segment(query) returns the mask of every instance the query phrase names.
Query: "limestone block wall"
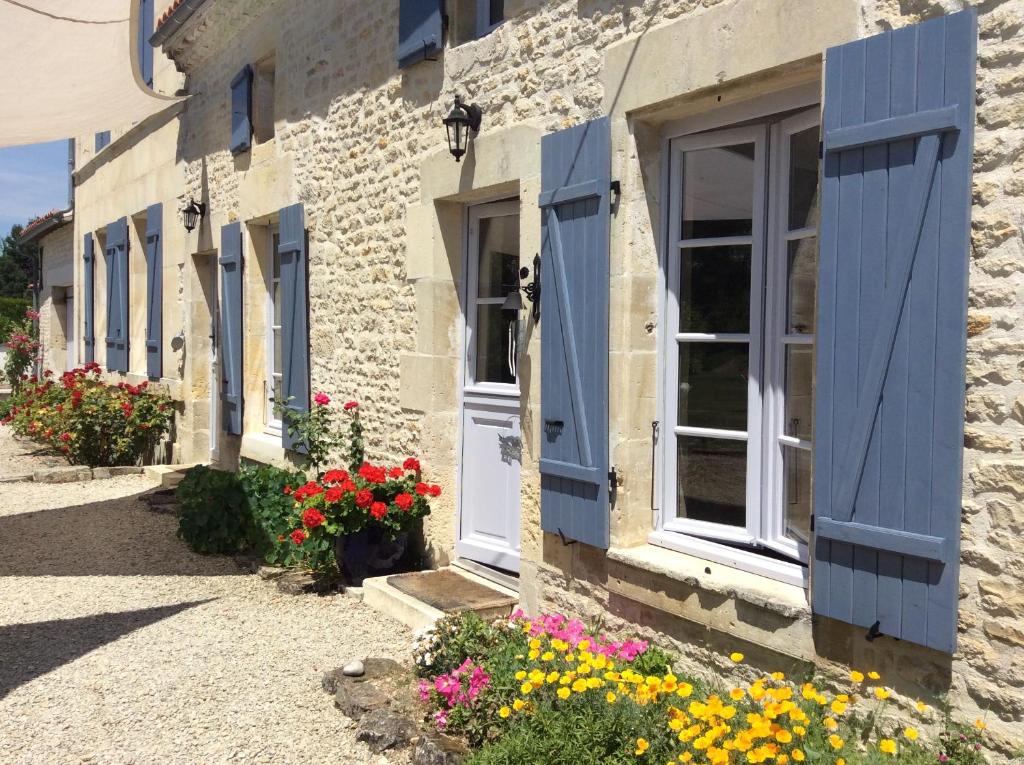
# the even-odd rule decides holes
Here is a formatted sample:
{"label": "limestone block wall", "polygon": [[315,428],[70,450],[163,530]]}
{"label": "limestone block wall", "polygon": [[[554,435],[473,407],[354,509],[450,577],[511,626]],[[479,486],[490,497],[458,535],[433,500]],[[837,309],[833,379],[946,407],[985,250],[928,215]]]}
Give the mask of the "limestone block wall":
{"label": "limestone block wall", "polygon": [[68,322],[74,319],[68,315],[66,302],[67,292],[73,290],[73,226],[67,224],[43,238],[39,243],[43,251],[39,329],[43,369],[49,369],[58,374],[66,369],[68,341]]}
{"label": "limestone block wall", "polygon": [[[97,169],[78,230],[92,230],[159,198],[207,201],[210,212],[200,229],[164,250],[177,292],[165,282],[165,301],[180,301],[189,350],[179,372],[193,424],[192,448],[201,453],[209,371],[202,350],[213,304],[205,268],[219,247],[220,226],[237,219],[245,225],[246,431],[261,432],[265,376],[262,272],[252,234],[288,203],[304,202],[309,239],[312,390],[361,401],[370,458],[393,461],[415,453],[446,491],[427,527],[434,562],[445,562],[455,537],[464,208],[468,203],[518,197],[523,221],[522,257],[529,265],[539,237],[536,201],[540,134],[607,113],[613,118],[613,174],[624,190],[612,226],[611,445],[621,482],[612,515],[612,553],[566,546],[539,531],[537,452],[539,331],[531,324],[523,362],[523,600],[530,608],[558,608],[633,626],[682,650],[693,671],[732,671],[725,657],[739,643],[761,665],[814,665],[838,673],[851,664],[880,670],[907,696],[946,696],[965,717],[985,715],[1003,742],[1019,737],[1024,718],[1023,568],[1011,545],[1024,528],[1024,328],[1024,246],[1021,239],[1024,59],[1020,39],[1024,0],[979,1],[981,28],[970,322],[960,652],[951,658],[907,644],[864,641],[862,632],[812,621],[803,593],[740,575],[722,566],[698,566],[684,556],[666,560],[642,545],[651,526],[651,421],[657,418],[658,240],[662,226],[660,132],[665,123],[717,106],[819,82],[825,47],[964,7],[955,0],[506,0],[507,22],[485,38],[445,49],[438,59],[398,72],[394,60],[396,2],[240,0],[213,4],[220,16],[179,47],[185,85],[193,95],[156,157],[115,160]],[[230,79],[243,67],[271,56],[275,59],[274,136],[237,158],[228,153]],[[441,122],[457,92],[484,107],[483,129],[461,165],[448,156]],[[246,456],[245,439],[225,440],[222,460]],[[102,307],[97,301],[97,338],[102,337]]]}

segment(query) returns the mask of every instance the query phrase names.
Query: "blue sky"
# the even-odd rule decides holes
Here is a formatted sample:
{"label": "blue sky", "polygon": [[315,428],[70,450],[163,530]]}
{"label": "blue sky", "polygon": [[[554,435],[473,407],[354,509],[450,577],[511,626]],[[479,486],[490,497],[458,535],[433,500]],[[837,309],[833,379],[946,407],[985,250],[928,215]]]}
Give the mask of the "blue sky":
{"label": "blue sky", "polygon": [[7,235],[14,224],[25,225],[30,218],[39,216],[53,209],[64,209],[67,205],[67,141],[61,141],[0,149],[0,238]]}

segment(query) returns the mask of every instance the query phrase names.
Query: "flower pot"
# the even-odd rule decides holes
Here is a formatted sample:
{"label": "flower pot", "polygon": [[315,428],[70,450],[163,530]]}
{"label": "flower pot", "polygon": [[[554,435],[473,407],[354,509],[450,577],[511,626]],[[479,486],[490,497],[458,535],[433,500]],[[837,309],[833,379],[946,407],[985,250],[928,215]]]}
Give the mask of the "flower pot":
{"label": "flower pot", "polygon": [[406,551],[409,536],[408,532],[401,532],[392,541],[380,527],[371,526],[363,530],[349,535],[339,535],[335,541],[335,555],[338,567],[353,584],[359,584],[367,577],[383,575],[392,572]]}

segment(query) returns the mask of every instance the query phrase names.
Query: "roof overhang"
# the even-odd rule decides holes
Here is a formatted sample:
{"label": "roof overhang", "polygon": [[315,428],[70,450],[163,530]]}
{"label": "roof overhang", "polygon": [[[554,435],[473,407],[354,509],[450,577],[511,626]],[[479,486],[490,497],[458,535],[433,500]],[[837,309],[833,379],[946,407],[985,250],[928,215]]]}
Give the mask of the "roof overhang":
{"label": "roof overhang", "polygon": [[0,115],[0,147],[35,143],[85,135],[138,122],[181,100],[152,92],[141,79],[138,52],[139,3],[128,0],[6,0],[0,3],[0,29],[14,31],[0,48],[0,104],[5,105]]}
{"label": "roof overhang", "polygon": [[23,229],[19,238],[21,242],[28,243],[38,242],[44,237],[58,230],[73,221],[73,210],[55,210],[31,222]]}

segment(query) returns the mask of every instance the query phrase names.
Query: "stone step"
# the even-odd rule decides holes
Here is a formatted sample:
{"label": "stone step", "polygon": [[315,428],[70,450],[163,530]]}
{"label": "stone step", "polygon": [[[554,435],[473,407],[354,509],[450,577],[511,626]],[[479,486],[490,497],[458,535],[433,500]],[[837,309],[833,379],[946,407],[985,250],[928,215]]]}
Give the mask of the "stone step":
{"label": "stone step", "polygon": [[512,589],[496,584],[470,572],[452,566],[438,570],[369,578],[363,580],[363,601],[369,605],[414,629],[432,626],[436,620],[447,614],[474,611],[484,618],[494,618],[509,614],[518,602],[518,595]]}
{"label": "stone step", "polygon": [[151,465],[144,468],[145,475],[151,479],[158,482],[162,488],[173,488],[177,486],[184,477],[187,470],[199,463],[188,463],[186,464],[162,465]]}

